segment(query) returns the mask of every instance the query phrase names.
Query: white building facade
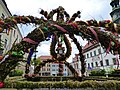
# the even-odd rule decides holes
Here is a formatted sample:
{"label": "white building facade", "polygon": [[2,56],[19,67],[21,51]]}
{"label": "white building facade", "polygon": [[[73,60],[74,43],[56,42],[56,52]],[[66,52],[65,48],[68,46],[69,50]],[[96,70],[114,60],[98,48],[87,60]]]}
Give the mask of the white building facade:
{"label": "white building facade", "polygon": [[[51,63],[50,67],[51,66],[50,68],[51,72],[51,76],[58,76],[59,70],[59,63],[57,62],[53,63],[55,62]],[[68,76],[67,67],[64,63],[63,66],[63,76]]]}
{"label": "white building facade", "polygon": [[[5,50],[1,51],[0,50],[0,55],[4,55],[8,50],[10,50],[15,40],[17,39],[16,43],[18,43],[22,40],[22,36],[20,32],[20,31],[16,25],[16,29],[11,30],[9,33],[9,35],[8,35],[5,33],[0,33],[0,41],[3,45],[3,47],[1,47]],[[9,10],[5,1],[6,0],[0,0],[0,18],[4,19],[8,17],[12,16],[12,15]],[[6,29],[3,30],[6,31]]]}
{"label": "white building facade", "polygon": [[102,48],[100,44],[98,43],[93,43],[95,44],[89,43],[88,43],[84,46],[83,51],[83,53],[85,57],[86,65],[86,72],[88,75],[90,71],[96,69],[105,69],[106,71],[110,71],[108,70],[113,69],[119,67],[119,61],[120,63],[119,56],[118,55],[114,55],[110,53],[106,53],[106,50]]}

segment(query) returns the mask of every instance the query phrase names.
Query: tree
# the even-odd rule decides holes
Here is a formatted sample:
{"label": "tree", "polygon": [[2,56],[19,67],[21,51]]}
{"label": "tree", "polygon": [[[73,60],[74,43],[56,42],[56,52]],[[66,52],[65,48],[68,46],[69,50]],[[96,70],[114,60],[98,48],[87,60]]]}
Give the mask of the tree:
{"label": "tree", "polygon": [[41,62],[40,58],[38,58],[34,60],[34,59],[31,60],[31,64],[35,66],[35,67],[41,63]]}

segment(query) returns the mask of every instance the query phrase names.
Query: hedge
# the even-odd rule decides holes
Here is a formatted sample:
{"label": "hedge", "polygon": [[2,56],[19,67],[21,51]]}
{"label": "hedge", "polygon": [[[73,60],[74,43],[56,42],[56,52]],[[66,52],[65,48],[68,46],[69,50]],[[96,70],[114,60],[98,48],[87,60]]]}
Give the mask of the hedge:
{"label": "hedge", "polygon": [[90,72],[90,76],[105,76],[106,73],[105,69],[100,69],[98,70],[93,70]]}
{"label": "hedge", "polygon": [[18,88],[16,89],[28,88],[32,89],[37,88],[72,88],[70,89],[75,88],[86,88],[84,89],[89,88],[91,88],[99,90],[99,88],[105,88],[102,90],[106,89],[104,90],[120,90],[120,81],[109,80],[107,81],[94,81],[92,80],[80,82],[78,81],[61,81],[57,82],[59,81],[55,82],[36,82],[26,81],[22,81],[6,80],[5,83],[5,88]]}
{"label": "hedge", "polygon": [[18,76],[22,76],[23,72],[22,70],[16,69],[14,70],[9,73],[10,78],[11,77]]}
{"label": "hedge", "polygon": [[65,81],[72,80],[76,80],[80,81],[82,78],[81,77],[77,78],[72,76],[26,76],[27,81]]}

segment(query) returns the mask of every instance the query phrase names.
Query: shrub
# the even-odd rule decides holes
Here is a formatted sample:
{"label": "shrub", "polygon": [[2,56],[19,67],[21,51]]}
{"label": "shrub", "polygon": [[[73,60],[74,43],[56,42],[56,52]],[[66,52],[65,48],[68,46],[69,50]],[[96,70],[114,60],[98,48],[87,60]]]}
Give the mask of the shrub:
{"label": "shrub", "polygon": [[31,89],[40,88],[38,89],[43,88],[56,88],[56,89],[57,90],[57,88],[70,88],[76,89],[77,88],[81,90],[81,89],[84,90],[82,89],[86,90],[86,88],[93,88],[88,90],[94,90],[92,89],[97,90],[120,90],[120,81],[115,81],[111,80],[107,81],[94,81],[92,80],[80,82],[79,81],[75,81],[75,82],[71,80],[72,81],[53,82],[37,82],[25,81],[21,81],[17,80],[19,81],[5,81],[5,88],[13,88],[22,89],[26,88]]}
{"label": "shrub", "polygon": [[108,75],[114,77],[120,77],[120,69],[115,69],[111,71]]}
{"label": "shrub", "polygon": [[22,70],[16,69],[12,71],[11,71],[9,75],[10,77],[17,76],[22,76],[23,72]]}
{"label": "shrub", "polygon": [[104,76],[106,72],[105,69],[101,69],[97,70],[93,70],[89,73],[91,73],[90,76]]}

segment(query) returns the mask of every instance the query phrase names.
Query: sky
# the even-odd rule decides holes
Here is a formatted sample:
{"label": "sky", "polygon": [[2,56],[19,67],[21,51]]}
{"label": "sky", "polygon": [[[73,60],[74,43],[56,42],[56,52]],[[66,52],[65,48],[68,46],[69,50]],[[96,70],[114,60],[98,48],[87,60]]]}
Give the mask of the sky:
{"label": "sky", "polygon": [[[72,16],[72,14],[78,11],[78,10],[81,11],[81,18],[76,20],[87,20],[94,19],[100,21],[100,20],[104,20],[108,19],[111,20],[110,13],[112,10],[111,6],[110,5],[111,0],[5,0],[9,9],[13,16],[14,15],[22,15],[26,16],[28,15],[32,15],[36,17],[41,17],[40,13],[39,15],[40,9],[43,9],[49,12],[50,11],[59,7],[59,6],[63,6],[68,13]],[[41,42],[40,46],[36,49],[38,50],[37,56],[46,55],[50,55],[49,50],[50,45],[51,41],[44,41],[46,42]],[[20,25],[20,30],[24,38],[29,32],[31,32],[33,30],[33,26]],[[73,46],[72,53],[72,54],[70,58],[69,59],[70,62],[73,56],[74,58],[74,54],[78,53],[77,47],[76,49],[74,42],[73,44],[72,42],[72,48]],[[88,42],[84,40],[83,40],[79,37],[77,37],[78,40],[81,45],[83,46]]]}

